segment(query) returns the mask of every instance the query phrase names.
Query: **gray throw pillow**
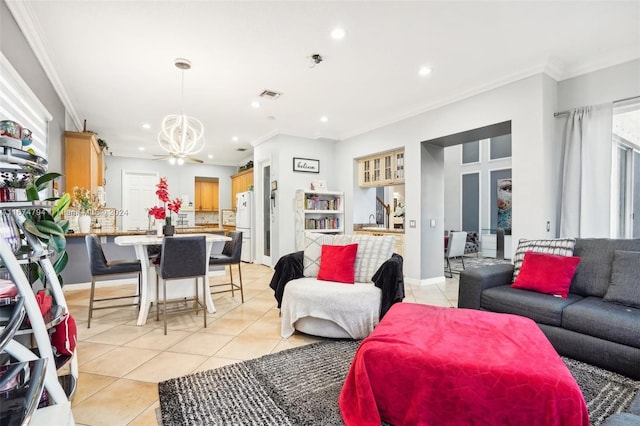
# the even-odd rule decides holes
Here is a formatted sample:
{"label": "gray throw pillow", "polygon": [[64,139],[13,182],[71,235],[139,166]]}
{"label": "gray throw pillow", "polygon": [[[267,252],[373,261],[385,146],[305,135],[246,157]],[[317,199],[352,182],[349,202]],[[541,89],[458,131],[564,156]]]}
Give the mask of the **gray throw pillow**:
{"label": "gray throw pillow", "polygon": [[609,302],[613,302],[632,307],[640,308],[640,252],[615,250],[613,260],[610,284],[603,300]]}

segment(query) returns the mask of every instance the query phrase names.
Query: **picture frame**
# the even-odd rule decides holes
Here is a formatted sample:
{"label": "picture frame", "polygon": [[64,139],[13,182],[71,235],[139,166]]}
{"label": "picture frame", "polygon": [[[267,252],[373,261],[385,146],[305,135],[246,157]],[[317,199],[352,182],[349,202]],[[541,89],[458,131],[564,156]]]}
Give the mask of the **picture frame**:
{"label": "picture frame", "polygon": [[296,172],[315,173],[319,173],[319,160],[315,159],[312,159],[295,157],[293,159],[293,171]]}

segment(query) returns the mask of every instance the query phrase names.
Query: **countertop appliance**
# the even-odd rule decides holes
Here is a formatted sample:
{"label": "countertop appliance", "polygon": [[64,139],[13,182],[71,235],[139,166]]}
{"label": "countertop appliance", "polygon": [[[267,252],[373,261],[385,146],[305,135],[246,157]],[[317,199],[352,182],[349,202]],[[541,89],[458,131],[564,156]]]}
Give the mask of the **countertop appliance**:
{"label": "countertop appliance", "polygon": [[248,191],[246,192],[241,192],[236,194],[236,210],[235,221],[236,231],[241,231],[243,236],[241,259],[242,261],[252,263],[254,260],[254,252],[253,245],[255,241],[254,235],[255,227],[253,211],[253,191]]}

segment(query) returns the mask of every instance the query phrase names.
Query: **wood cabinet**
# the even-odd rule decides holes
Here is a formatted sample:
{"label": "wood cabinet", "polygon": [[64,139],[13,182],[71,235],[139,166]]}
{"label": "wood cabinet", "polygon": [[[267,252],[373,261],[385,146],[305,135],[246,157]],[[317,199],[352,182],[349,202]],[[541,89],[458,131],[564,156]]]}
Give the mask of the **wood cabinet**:
{"label": "wood cabinet", "polygon": [[235,211],[236,205],[236,194],[238,193],[247,191],[254,183],[253,168],[245,170],[231,176],[231,182],[232,186],[231,195],[231,206]]}
{"label": "wood cabinet", "polygon": [[74,187],[84,188],[90,191],[92,195],[97,194],[97,186],[104,186],[104,170],[103,153],[96,140],[95,134],[91,133],[69,132],[65,132],[65,172],[66,192],[71,193]]}
{"label": "wood cabinet", "polygon": [[386,186],[398,184],[404,184],[404,150],[397,150],[365,158],[359,160],[359,186],[364,187],[373,187]]}
{"label": "wood cabinet", "polygon": [[204,180],[196,179],[195,184],[195,211],[219,211],[219,184],[217,180]]}

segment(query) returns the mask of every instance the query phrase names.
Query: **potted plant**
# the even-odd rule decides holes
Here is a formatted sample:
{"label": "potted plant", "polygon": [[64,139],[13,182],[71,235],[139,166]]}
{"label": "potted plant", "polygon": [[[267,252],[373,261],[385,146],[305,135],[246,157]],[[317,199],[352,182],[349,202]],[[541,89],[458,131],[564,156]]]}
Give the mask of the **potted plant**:
{"label": "potted plant", "polygon": [[[171,216],[172,212],[178,215],[182,202],[180,198],[177,198],[172,201],[170,198],[168,191],[168,184],[164,176],[156,186],[157,189],[156,194],[163,205],[161,206],[154,206],[149,211],[149,215],[154,217],[157,221],[156,223],[158,227],[157,230],[159,236],[161,232],[166,236],[172,236],[176,230],[172,224]],[[160,230],[161,222],[157,222],[164,219],[165,222],[162,231]]]}
{"label": "potted plant", "polygon": [[72,206],[78,210],[78,224],[80,233],[90,233],[91,219],[90,213],[93,206],[91,200],[91,195],[88,189],[78,187],[73,187],[73,199]]}

